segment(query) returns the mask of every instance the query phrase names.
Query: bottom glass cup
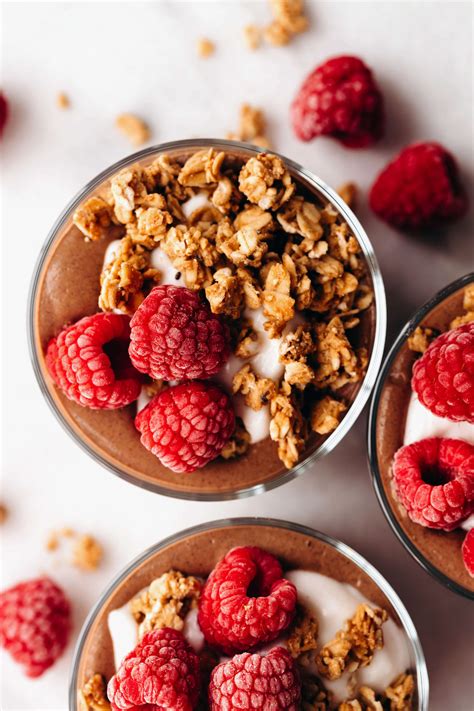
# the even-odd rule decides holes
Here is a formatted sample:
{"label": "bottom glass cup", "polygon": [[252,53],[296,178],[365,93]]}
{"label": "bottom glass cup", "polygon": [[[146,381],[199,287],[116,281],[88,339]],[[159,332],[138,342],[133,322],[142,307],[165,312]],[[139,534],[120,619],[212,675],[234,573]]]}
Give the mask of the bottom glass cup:
{"label": "bottom glass cup", "polygon": [[375,604],[384,607],[405,633],[411,668],[416,680],[415,710],[424,711],[428,709],[429,682],[424,656],[417,633],[408,613],[396,593],[376,569],[361,556],[343,543],[312,529],[284,521],[262,518],[235,518],[215,521],[190,528],[169,537],[145,551],[125,568],[105,591],[85,622],[76,647],[70,684],[70,711],[80,711],[78,696],[86,680],[97,672],[109,679],[115,671],[112,642],[107,623],[109,612],[121,607],[154,579],[170,569],[180,570],[185,573],[206,577],[218,561],[233,547],[243,545],[257,545],[277,556],[285,569],[311,570],[352,585]]}
{"label": "bottom glass cup", "polygon": [[474,600],[474,582],[467,572],[462,560],[461,545],[466,532],[459,528],[449,533],[426,528],[411,521],[395,499],[392,487],[391,466],[395,452],[403,445],[406,417],[412,391],[410,386],[412,367],[418,354],[410,350],[407,343],[408,336],[420,325],[442,332],[449,328],[449,323],[463,312],[463,299],[465,287],[474,284],[474,273],[470,273],[449,284],[416,311],[408,323],[404,326],[389,352],[378,377],[370,409],[368,424],[368,453],[375,491],[382,509],[394,533],[412,556],[424,569],[452,591]]}

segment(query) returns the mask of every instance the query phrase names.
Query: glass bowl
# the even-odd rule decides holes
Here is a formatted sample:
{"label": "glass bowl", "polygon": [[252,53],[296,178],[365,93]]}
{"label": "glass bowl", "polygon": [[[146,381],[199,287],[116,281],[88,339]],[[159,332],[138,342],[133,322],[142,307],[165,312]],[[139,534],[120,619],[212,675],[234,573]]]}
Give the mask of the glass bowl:
{"label": "glass bowl", "polygon": [[469,576],[463,567],[461,555],[461,542],[465,533],[458,529],[448,534],[421,526],[412,522],[396,502],[391,487],[390,466],[394,454],[403,443],[403,434],[408,403],[411,392],[410,383],[412,366],[416,355],[408,349],[407,338],[418,325],[429,325],[443,330],[461,309],[463,288],[474,282],[474,273],[470,273],[448,285],[422,306],[402,329],[386,357],[375,386],[368,419],[368,454],[373,483],[379,503],[393,531],[412,557],[428,572],[448,588],[470,599],[474,599],[474,584],[469,588]]}
{"label": "glass bowl", "polygon": [[[86,242],[72,223],[72,216],[77,206],[99,191],[116,172],[135,163],[147,164],[163,152],[175,157],[190,154],[199,149],[213,147],[245,159],[263,152],[259,148],[231,141],[208,139],[195,139],[172,142],[140,151],[109,167],[86,185],[62,212],[47,238],[36,265],[30,291],[28,314],[29,347],[35,374],[44,396],[60,423],[82,449],[103,466],[129,482],[161,494],[188,500],[225,500],[254,495],[278,486],[300,474],[311,464],[331,451],[345,436],[364,407],[373,386],[382,359],[386,329],[386,305],[382,277],[371,243],[356,217],[337,194],[309,171],[290,160],[283,158],[291,174],[304,188],[334,206],[348,224],[360,244],[374,291],[374,304],[371,308],[369,348],[370,358],[365,378],[357,386],[351,405],[337,428],[327,436],[317,438],[302,456],[302,461],[289,470],[283,467],[276,454],[276,446],[264,448],[265,442],[252,445],[250,452],[237,459],[225,461],[225,468],[219,459],[191,476],[173,473],[163,467],[156,458],[141,446],[129,408],[111,411],[92,411],[68,401],[53,385],[45,366],[44,349],[49,338],[66,323],[97,311],[98,281],[100,270],[93,260],[103,259],[107,241]],[[69,274],[73,274],[75,262],[86,248],[91,259],[83,257],[80,268],[84,273],[81,310],[76,304]],[[43,324],[50,318],[55,327],[48,333]],[[61,309],[65,312],[60,324],[58,313]],[[120,431],[120,437],[110,435],[114,431]]]}
{"label": "glass bowl", "polygon": [[233,547],[241,545],[258,545],[279,557],[284,567],[314,570],[356,586],[362,593],[370,591],[369,599],[388,608],[392,617],[404,630],[417,689],[415,708],[419,711],[428,711],[429,684],[427,669],[423,652],[415,627],[406,609],[397,595],[380,573],[360,555],[345,544],[313,529],[288,522],[264,518],[236,518],[220,520],[195,526],[173,535],[148,549],[134,560],[122,571],[105,591],[84,624],[75,649],[69,691],[69,707],[71,711],[79,711],[78,695],[85,682],[92,674],[99,673],[108,678],[114,673],[113,650],[107,626],[107,617],[109,612],[122,606],[155,578],[171,568],[206,577],[215,563]]}

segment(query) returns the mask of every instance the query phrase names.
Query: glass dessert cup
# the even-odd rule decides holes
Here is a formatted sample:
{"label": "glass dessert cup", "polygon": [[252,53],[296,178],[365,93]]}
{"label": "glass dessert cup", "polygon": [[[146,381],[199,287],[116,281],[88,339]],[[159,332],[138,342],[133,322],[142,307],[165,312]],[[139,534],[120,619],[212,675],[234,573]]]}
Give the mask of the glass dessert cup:
{"label": "glass dessert cup", "polygon": [[81,203],[100,192],[115,173],[134,164],[147,165],[160,154],[166,153],[171,157],[185,157],[200,149],[212,147],[244,160],[261,153],[261,149],[234,142],[208,139],[178,141],[147,149],[128,157],[104,171],[86,186],[65,209],[51,231],[38,260],[31,287],[29,306],[29,339],[32,362],[42,392],[60,423],[78,444],[100,464],[130,482],[161,494],[190,500],[221,500],[245,497],[274,488],[302,473],[309,465],[328,453],[343,439],[364,407],[373,386],[382,357],[386,330],[386,307],[382,277],[370,242],[358,220],[337,194],[306,169],[284,158],[285,163],[292,176],[303,189],[335,207],[356,238],[361,248],[374,298],[358,329],[370,355],[366,373],[360,382],[348,386],[349,407],[336,429],[328,435],[314,435],[297,464],[287,470],[278,458],[276,445],[269,438],[251,445],[245,454],[233,460],[217,459],[202,469],[189,474],[177,474],[164,467],[159,460],[142,446],[133,422],[135,404],[120,410],[98,411],[84,408],[68,400],[53,384],[45,366],[44,350],[50,338],[58,333],[65,324],[97,312],[99,277],[107,245],[115,236],[86,243],[82,235],[72,222],[73,213]]}
{"label": "glass dessert cup", "polygon": [[411,395],[410,385],[412,366],[415,361],[417,354],[410,350],[407,343],[408,336],[419,326],[431,327],[442,332],[448,328],[450,322],[462,313],[463,294],[465,287],[474,283],[474,272],[464,276],[445,287],[419,309],[402,329],[387,356],[378,377],[370,407],[368,426],[368,453],[374,488],[380,505],[393,531],[407,550],[424,569],[452,591],[474,600],[474,581],[469,575],[462,561],[461,544],[466,532],[458,528],[451,532],[437,531],[412,522],[394,496],[391,480],[391,465],[394,454],[403,444],[406,417]]}
{"label": "glass dessert cup", "polygon": [[416,685],[413,708],[422,711],[428,710],[429,681],[424,656],[414,625],[400,599],[378,571],[357,553],[343,543],[306,527],[287,522],[261,518],[238,518],[216,521],[196,526],[171,536],[147,550],[123,570],[104,593],[84,624],[76,647],[71,678],[69,703],[71,711],[79,710],[78,696],[86,681],[94,674],[100,674],[109,679],[115,670],[112,640],[108,628],[108,613],[121,607],[155,578],[171,569],[203,577],[207,576],[215,564],[233,547],[244,545],[258,546],[278,557],[284,569],[300,569],[318,572],[355,587],[372,602],[385,608],[391,617],[404,633],[411,669]]}

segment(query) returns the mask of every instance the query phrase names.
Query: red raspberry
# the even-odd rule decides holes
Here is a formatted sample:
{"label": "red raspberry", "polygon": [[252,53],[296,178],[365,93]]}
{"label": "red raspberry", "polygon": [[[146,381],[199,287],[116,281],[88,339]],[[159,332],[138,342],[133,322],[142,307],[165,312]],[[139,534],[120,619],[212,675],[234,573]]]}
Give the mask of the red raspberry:
{"label": "red raspberry", "polygon": [[425,229],[446,221],[454,220],[462,216],[467,211],[468,203],[466,194],[461,185],[456,162],[453,156],[440,145],[436,143],[419,143],[407,147],[384,169],[373,184],[370,194],[370,204],[374,212],[383,220],[398,229]]}
{"label": "red raspberry", "polygon": [[149,374],[153,379],[174,380],[189,380],[207,378],[217,373],[224,365],[230,354],[229,335],[227,327],[202,301],[197,292],[182,287],[166,286],[156,286],[139,307],[131,320],[131,331],[130,356],[135,367],[140,371]]}
{"label": "red raspberry", "polygon": [[372,144],[382,136],[384,125],[383,99],[370,70],[359,58],[351,56],[340,56],[329,60],[319,66],[308,75],[291,107],[291,117],[294,131],[299,138],[306,141],[320,135],[332,136],[348,147],[353,148],[365,147]]}
{"label": "red raspberry", "polygon": [[412,386],[422,404],[435,415],[447,418],[453,421],[466,421],[474,424],[474,322],[470,322],[444,333],[434,340],[419,360],[415,362],[413,369]]}
{"label": "red raspberry", "polygon": [[0,137],[2,136],[5,125],[7,121],[9,112],[8,103],[6,98],[4,94],[0,91]]}
{"label": "red raspberry", "polygon": [[209,702],[211,711],[255,710],[270,711],[278,711],[282,709],[293,711],[300,709],[301,687],[299,676],[296,666],[288,651],[282,647],[276,647],[266,655],[245,653],[235,656],[229,661],[221,663],[213,670],[209,690]]}
{"label": "red raspberry", "polygon": [[49,342],[46,354],[46,363],[54,381],[67,397],[81,405],[94,409],[113,409],[123,407],[136,400],[140,392],[142,376],[134,370],[127,352],[130,333],[129,319],[126,315],[99,313],[83,318],[63,331]]}
{"label": "red raspberry", "polygon": [[393,473],[395,489],[402,504],[413,521],[426,527],[448,531],[458,527],[459,523],[474,512],[474,446],[462,440],[435,437],[422,440],[402,447],[396,452],[393,463]]}
{"label": "red raspberry", "polygon": [[273,640],[288,627],[294,616],[297,599],[297,592],[294,585],[282,577],[282,568],[274,556],[257,547],[238,547],[229,552],[217,565],[209,576],[200,597],[198,619],[202,631],[208,643],[228,654],[249,650]]}
{"label": "red raspberry", "polygon": [[118,671],[109,681],[107,692],[113,710],[158,711],[165,709],[176,711],[190,711],[195,707],[199,692],[199,658],[180,632],[169,628],[163,628],[146,633],[141,642],[123,660]]}
{"label": "red raspberry", "polygon": [[0,594],[0,643],[11,655],[16,662],[24,666],[26,676],[37,677],[43,674],[62,654],[67,644],[71,628],[71,614],[70,605],[62,589],[46,576],[20,583]]}
{"label": "red raspberry", "polygon": [[138,413],[135,419],[135,426],[141,433],[141,442],[150,451],[157,456],[164,465],[175,472],[191,472],[204,466],[217,457],[235,429],[235,416],[229,396],[217,386],[206,382],[194,381],[167,388],[156,395],[145,408]]}
{"label": "red raspberry", "polygon": [[466,568],[470,576],[474,578],[474,529],[472,529],[467,532],[462,545],[462,551],[463,561]]}

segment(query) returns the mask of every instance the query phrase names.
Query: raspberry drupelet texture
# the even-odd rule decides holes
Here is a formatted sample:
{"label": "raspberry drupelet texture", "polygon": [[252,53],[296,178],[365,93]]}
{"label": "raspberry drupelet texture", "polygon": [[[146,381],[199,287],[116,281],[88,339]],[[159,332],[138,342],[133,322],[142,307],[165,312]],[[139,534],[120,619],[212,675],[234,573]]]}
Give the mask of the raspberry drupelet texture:
{"label": "raspberry drupelet texture", "polygon": [[466,421],[474,424],[474,322],[470,322],[444,333],[434,340],[413,367],[412,387],[421,403],[434,414],[457,422]]}
{"label": "raspberry drupelet texture", "polygon": [[61,588],[46,576],[20,583],[0,594],[0,643],[11,655],[16,662],[24,667],[26,675],[30,677],[37,677],[43,674],[62,654],[67,644],[71,628],[71,615],[70,604]]}
{"label": "raspberry drupelet texture", "polygon": [[165,285],[155,287],[135,312],[131,322],[131,340],[129,352],[134,365],[139,371],[149,374],[153,379],[174,380],[189,380],[207,378],[219,372],[230,356],[230,343],[228,328],[217,316],[213,314],[196,292],[186,288]]}
{"label": "raspberry drupelet texture", "polygon": [[467,533],[462,544],[462,555],[464,564],[470,576],[474,578],[474,529],[470,529]]}
{"label": "raspberry drupelet texture", "polygon": [[428,438],[402,447],[396,452],[393,463],[393,476],[396,492],[400,501],[413,521],[426,527],[448,531],[453,530],[466,518],[474,512],[474,446],[464,441],[445,438]]}
{"label": "raspberry drupelet texture", "polygon": [[164,628],[147,633],[139,644],[123,660],[118,671],[109,681],[107,692],[113,711],[123,710],[144,711],[159,711],[166,709],[177,711],[192,711],[196,704],[199,692],[199,658],[180,632],[169,628]]}
{"label": "raspberry drupelet texture", "polygon": [[138,413],[135,419],[135,426],[140,431],[142,444],[157,457],[167,467],[176,472],[191,472],[204,466],[217,457],[235,429],[235,419],[233,407],[229,395],[212,383],[195,381],[167,388],[156,395],[145,408]]}
{"label": "raspberry drupelet texture", "polygon": [[211,711],[230,711],[234,709],[272,711],[296,711],[300,708],[301,684],[295,664],[288,651],[281,647],[276,647],[266,655],[246,653],[234,656],[231,660],[220,664],[213,670],[209,690],[209,703]]}
{"label": "raspberry drupelet texture", "polygon": [[142,376],[133,367],[127,352],[130,333],[129,319],[126,315],[99,313],[85,317],[65,329],[49,342],[46,353],[46,362],[53,380],[69,399],[83,406],[95,409],[114,409],[123,407],[135,401],[140,393]]}
{"label": "raspberry drupelet texture", "polygon": [[227,654],[250,650],[273,640],[288,627],[294,617],[297,599],[297,592],[294,585],[282,577],[282,570],[277,558],[257,547],[238,547],[229,552],[216,566],[207,580],[199,601],[198,621],[208,644],[221,650]]}
{"label": "raspberry drupelet texture", "polygon": [[320,135],[331,136],[350,148],[361,148],[372,144],[382,136],[384,127],[383,99],[370,69],[359,58],[352,56],[341,56],[330,59],[316,68],[305,80],[291,107],[291,118],[294,131],[299,138],[306,141]]}
{"label": "raspberry drupelet texture", "polygon": [[467,196],[461,184],[455,159],[447,150],[437,143],[419,143],[407,147],[381,172],[372,187],[370,194],[370,204],[374,212],[383,220],[398,229],[425,229],[459,218],[466,212],[468,205]]}

